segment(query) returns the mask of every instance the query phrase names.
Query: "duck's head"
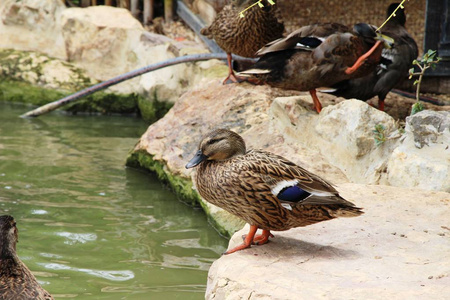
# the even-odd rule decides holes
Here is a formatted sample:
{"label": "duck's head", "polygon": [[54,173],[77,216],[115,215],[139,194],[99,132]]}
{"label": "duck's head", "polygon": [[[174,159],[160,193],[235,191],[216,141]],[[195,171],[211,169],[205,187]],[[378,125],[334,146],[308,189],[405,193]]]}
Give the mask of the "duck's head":
{"label": "duck's head", "polygon": [[[394,3],[390,4],[387,10],[386,16],[388,17],[395,12],[395,13],[391,19],[391,20],[396,22],[400,24],[401,26],[405,26],[406,20],[406,16],[404,10],[404,8],[401,8],[397,9],[397,7],[401,4],[399,3]],[[396,11],[395,11],[396,9],[398,10]]]}
{"label": "duck's head", "polygon": [[355,32],[360,36],[367,39],[375,39],[377,35],[374,26],[371,25],[366,23],[358,23],[353,26],[354,33]]}
{"label": "duck's head", "polygon": [[199,149],[192,159],[188,163],[185,168],[191,168],[196,166],[202,162],[206,160],[214,160],[216,161],[225,160],[237,155],[241,155],[245,154],[246,150],[245,142],[241,136],[234,132],[226,129],[218,129],[211,132],[204,137],[201,141],[199,145]]}
{"label": "duck's head", "polygon": [[375,26],[365,23],[356,23],[353,28],[354,32],[360,36],[364,39],[366,43],[370,44],[374,44],[377,40],[381,41],[384,45],[385,48],[391,48],[394,43],[394,40],[390,37],[380,33]]}
{"label": "duck's head", "polygon": [[16,244],[18,241],[18,230],[16,226],[16,223],[13,217],[9,215],[2,215],[0,218],[0,258],[4,258],[14,256],[16,252]]}

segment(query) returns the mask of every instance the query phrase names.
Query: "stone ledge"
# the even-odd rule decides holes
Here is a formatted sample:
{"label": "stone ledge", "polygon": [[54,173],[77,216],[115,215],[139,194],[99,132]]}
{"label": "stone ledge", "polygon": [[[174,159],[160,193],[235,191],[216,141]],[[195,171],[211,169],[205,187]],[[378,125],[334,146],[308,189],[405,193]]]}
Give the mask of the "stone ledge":
{"label": "stone ledge", "polygon": [[[360,185],[347,183],[337,187],[344,197],[363,207],[366,214],[356,218],[343,218],[282,232],[274,232],[275,237],[268,244],[251,248],[222,257],[213,264],[209,272],[206,299],[443,299],[444,295],[450,294],[450,261],[447,256],[450,245],[450,228],[448,220],[448,212],[450,208],[450,193],[434,192],[385,186]],[[235,234],[230,242],[230,248],[242,242],[241,236],[247,233],[248,226]]]}

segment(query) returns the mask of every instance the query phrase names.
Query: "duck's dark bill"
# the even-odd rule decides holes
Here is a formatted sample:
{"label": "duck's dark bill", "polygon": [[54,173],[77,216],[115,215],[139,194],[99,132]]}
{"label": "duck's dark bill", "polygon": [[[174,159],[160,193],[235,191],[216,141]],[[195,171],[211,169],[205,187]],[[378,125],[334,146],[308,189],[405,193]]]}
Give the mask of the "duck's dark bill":
{"label": "duck's dark bill", "polygon": [[187,169],[194,167],[201,163],[203,161],[207,159],[207,156],[202,153],[200,149],[191,160],[187,163],[186,168]]}

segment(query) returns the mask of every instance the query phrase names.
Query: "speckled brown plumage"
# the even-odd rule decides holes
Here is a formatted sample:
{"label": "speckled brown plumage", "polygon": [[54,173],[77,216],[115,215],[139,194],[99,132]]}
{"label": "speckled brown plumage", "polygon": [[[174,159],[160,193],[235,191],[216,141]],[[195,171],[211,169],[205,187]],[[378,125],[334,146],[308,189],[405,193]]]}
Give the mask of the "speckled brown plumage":
{"label": "speckled brown plumage", "polygon": [[[236,133],[223,129],[219,129],[210,133],[201,141],[197,155],[188,163],[187,168],[198,165],[196,179],[196,187],[201,196],[209,202],[224,209],[241,218],[251,225],[262,229],[268,232],[272,230],[287,230],[291,228],[305,226],[339,217],[351,217],[361,215],[361,210],[352,203],[342,198],[334,187],[325,180],[282,157],[262,150],[254,150],[246,151],[243,139]],[[281,195],[283,191],[294,186],[300,191],[297,198],[289,200],[284,199]]]}
{"label": "speckled brown plumage", "polygon": [[6,215],[0,216],[0,299],[28,300],[32,299],[41,300],[50,300],[54,298],[45,290],[41,287],[32,273],[18,257],[16,251],[16,244],[18,241],[18,231],[13,217]]}
{"label": "speckled brown plumage", "polygon": [[248,10],[243,18],[239,17],[239,12],[256,2],[255,0],[235,0],[225,7],[218,14],[211,25],[202,29],[201,34],[213,39],[225,52],[239,55],[245,57],[256,57],[256,51],[260,49],[265,44],[282,36],[284,30],[284,26],[279,17],[279,13],[276,5],[272,6],[266,1],[261,1],[265,8],[260,8],[259,6],[255,6]]}
{"label": "speckled brown plumage", "polygon": [[[240,72],[241,74],[279,88],[306,91],[312,91],[319,87],[327,87],[341,81],[366,75],[375,69],[381,58],[382,45],[375,47],[373,53],[352,74],[346,71],[364,54],[368,52],[375,44],[376,33],[372,27],[363,23],[355,25],[358,31],[350,29],[343,25],[334,23],[315,24],[302,27],[284,38],[271,42],[257,52],[262,57],[254,66],[247,70]],[[315,99],[315,107],[319,113],[321,107],[317,107]]]}
{"label": "speckled brown plumage", "polygon": [[256,57],[256,51],[260,49],[265,44],[281,37],[284,31],[284,26],[281,20],[279,11],[275,5],[271,5],[265,0],[261,2],[265,7],[261,8],[257,5],[246,11],[243,18],[239,16],[240,12],[255,2],[255,0],[232,0],[230,4],[225,6],[222,11],[218,13],[211,25],[202,29],[200,33],[211,39],[214,39],[219,46],[229,55],[229,62],[230,74],[233,72],[230,64],[231,57],[231,53],[245,57]]}

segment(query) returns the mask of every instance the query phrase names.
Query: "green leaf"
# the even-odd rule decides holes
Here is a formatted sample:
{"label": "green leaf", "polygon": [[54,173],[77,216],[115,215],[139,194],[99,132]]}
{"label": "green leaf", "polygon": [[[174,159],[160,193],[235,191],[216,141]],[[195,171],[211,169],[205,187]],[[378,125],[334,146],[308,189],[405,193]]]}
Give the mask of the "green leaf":
{"label": "green leaf", "polygon": [[411,111],[411,116],[419,112],[424,110],[423,104],[420,102],[415,102],[417,103],[413,104]]}

